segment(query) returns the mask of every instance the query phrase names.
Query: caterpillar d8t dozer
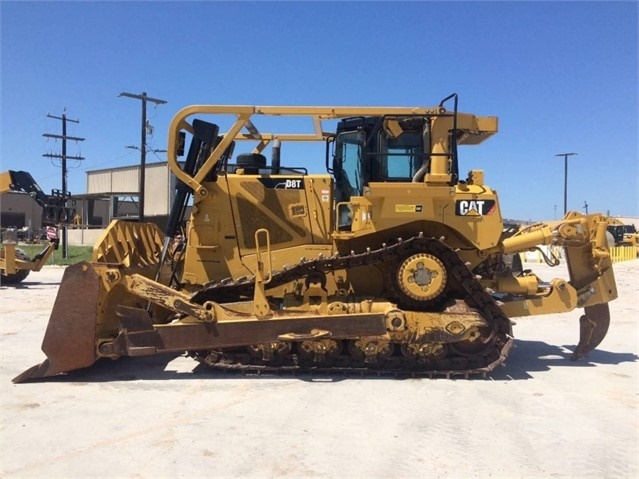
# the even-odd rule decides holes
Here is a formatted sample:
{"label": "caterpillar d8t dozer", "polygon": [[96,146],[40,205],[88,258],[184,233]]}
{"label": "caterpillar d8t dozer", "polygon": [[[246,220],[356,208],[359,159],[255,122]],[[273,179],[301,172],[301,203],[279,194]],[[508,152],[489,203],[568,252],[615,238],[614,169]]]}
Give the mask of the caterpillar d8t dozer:
{"label": "caterpillar d8t dozer", "polygon": [[[465,180],[458,176],[458,145],[477,145],[497,132],[497,118],[457,113],[457,95],[451,95],[433,108],[356,107],[192,106],[179,111],[171,122],[168,141],[168,165],[178,180],[173,204],[164,233],[151,224],[113,221],[94,248],[93,260],[66,268],[42,346],[47,359],[13,379],[18,382],[88,367],[98,359],[182,352],[213,368],[243,371],[366,371],[424,376],[465,377],[489,372],[505,360],[513,343],[510,318],[582,309],[580,339],[572,358],[581,358],[597,346],[606,334],[610,319],[607,303],[618,296],[606,239],[607,217],[570,212],[561,220],[504,230],[497,193],[485,184],[483,170],[472,170]],[[518,254],[541,245],[563,246],[570,277],[545,282],[530,271],[522,271]],[[318,142],[324,146],[327,174],[308,174],[300,157],[280,162],[282,146],[295,142]],[[236,145],[248,145],[244,153],[233,156]],[[307,131],[299,132],[301,116],[309,123]],[[190,143],[184,162],[177,160]],[[262,152],[271,149],[270,163]]]}

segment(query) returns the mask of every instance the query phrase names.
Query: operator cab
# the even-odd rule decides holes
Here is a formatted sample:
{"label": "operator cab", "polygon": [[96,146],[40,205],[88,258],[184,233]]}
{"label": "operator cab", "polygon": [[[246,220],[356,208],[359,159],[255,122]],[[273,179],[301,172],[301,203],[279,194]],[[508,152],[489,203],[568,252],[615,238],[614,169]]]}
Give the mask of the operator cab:
{"label": "operator cab", "polygon": [[[335,181],[334,192],[339,230],[350,230],[350,203],[352,196],[365,196],[365,189],[370,183],[385,182],[441,184],[456,185],[459,178],[457,143],[466,133],[457,129],[457,95],[453,94],[442,100],[437,110],[430,114],[347,118],[339,122],[336,130],[332,168],[328,168],[328,150],[326,159],[328,172],[333,174]],[[454,109],[449,114],[443,106],[450,99],[454,99]]]}
{"label": "operator cab", "polygon": [[338,230],[350,230],[351,216],[349,203],[352,197],[364,196],[364,189],[372,182],[406,182],[421,181],[428,168],[430,153],[430,119],[423,117],[362,117],[350,118],[340,121],[337,126],[333,158],[333,167],[329,170],[335,178],[334,195],[337,206]]}
{"label": "operator cab", "polygon": [[430,133],[430,119],[422,116],[417,117],[363,117],[346,119],[338,123],[336,135],[332,171],[335,178],[335,197],[337,202],[347,202],[353,196],[362,196],[366,185],[372,182],[413,182],[422,181],[427,172],[431,154]]}

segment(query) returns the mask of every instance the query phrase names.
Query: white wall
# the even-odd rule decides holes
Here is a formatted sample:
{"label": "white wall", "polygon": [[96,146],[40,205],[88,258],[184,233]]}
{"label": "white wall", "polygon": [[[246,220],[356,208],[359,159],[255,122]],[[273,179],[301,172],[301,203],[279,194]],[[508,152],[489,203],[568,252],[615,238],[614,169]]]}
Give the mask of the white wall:
{"label": "white wall", "polygon": [[93,246],[106,229],[99,228],[101,229],[75,229],[67,228],[67,240],[69,245],[78,245]]}

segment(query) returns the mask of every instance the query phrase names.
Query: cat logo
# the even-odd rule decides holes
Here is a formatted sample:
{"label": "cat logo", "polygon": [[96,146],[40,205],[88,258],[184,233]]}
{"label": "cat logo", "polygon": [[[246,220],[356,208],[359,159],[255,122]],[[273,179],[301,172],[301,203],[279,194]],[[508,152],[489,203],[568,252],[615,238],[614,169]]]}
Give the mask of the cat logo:
{"label": "cat logo", "polygon": [[496,204],[495,200],[456,200],[455,213],[458,216],[483,216],[492,214],[496,208]]}

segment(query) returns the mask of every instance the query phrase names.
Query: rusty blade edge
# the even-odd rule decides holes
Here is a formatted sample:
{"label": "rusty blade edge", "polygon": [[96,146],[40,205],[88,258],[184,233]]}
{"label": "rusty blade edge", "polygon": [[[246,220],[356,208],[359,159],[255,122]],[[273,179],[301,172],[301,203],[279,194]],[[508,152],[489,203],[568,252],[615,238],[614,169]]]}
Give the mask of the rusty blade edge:
{"label": "rusty blade edge", "polygon": [[50,363],[49,359],[45,359],[45,361],[26,370],[14,378],[13,377],[12,382],[17,384],[29,381],[29,380],[47,377],[57,373],[49,373],[50,367]]}

